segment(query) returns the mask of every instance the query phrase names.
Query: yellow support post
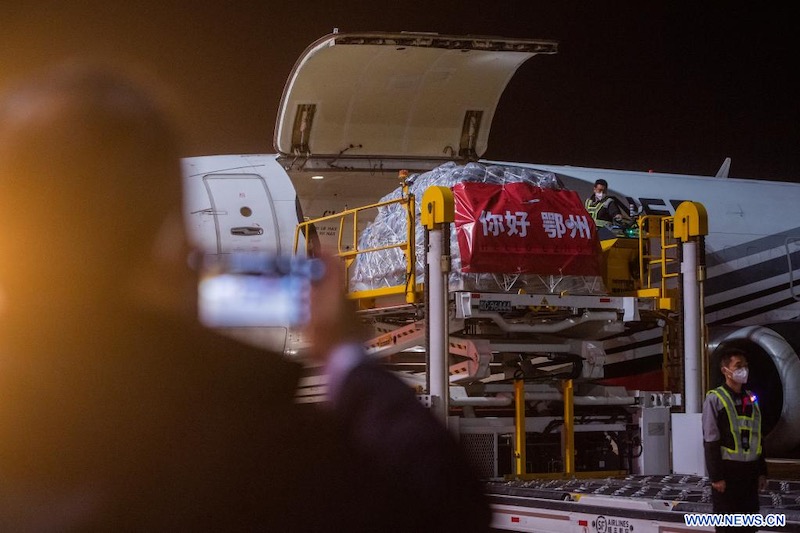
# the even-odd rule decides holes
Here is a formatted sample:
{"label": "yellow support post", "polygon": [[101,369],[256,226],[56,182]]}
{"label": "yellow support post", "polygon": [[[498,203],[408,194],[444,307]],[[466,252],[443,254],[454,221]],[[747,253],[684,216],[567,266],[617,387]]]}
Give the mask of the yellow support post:
{"label": "yellow support post", "polygon": [[681,299],[683,310],[683,346],[684,376],[683,403],[686,414],[698,415],[702,412],[704,374],[707,367],[707,340],[705,336],[705,321],[703,291],[705,276],[705,247],[704,236],[708,234],[708,218],[706,208],[701,203],[684,201],[676,208],[674,228],[676,237],[681,241],[682,252],[681,257]]}
{"label": "yellow support post", "polygon": [[524,386],[524,380],[520,378],[514,381],[515,422],[515,447],[514,451],[515,465],[515,474],[523,477],[526,473],[526,440]]}
{"label": "yellow support post", "polygon": [[416,303],[416,294],[415,290],[416,286],[416,246],[415,242],[416,228],[416,212],[415,199],[414,195],[408,193],[408,185],[403,185],[404,197],[408,198],[407,209],[407,246],[404,251],[406,258],[406,303]]}
{"label": "yellow support post", "polygon": [[449,313],[448,275],[450,263],[450,236],[449,223],[454,220],[454,204],[451,190],[446,187],[430,187],[422,194],[421,215],[421,223],[425,226],[427,250],[425,256],[427,277],[426,298],[426,313],[429,394],[434,398],[439,398],[434,404],[434,413],[446,422],[449,412]]}
{"label": "yellow support post", "polygon": [[674,218],[674,236],[684,242],[688,241],[692,237],[704,236],[708,234],[708,217],[707,212],[703,204],[696,202],[684,201],[677,207]]}
{"label": "yellow support post", "polygon": [[574,459],[575,455],[574,432],[574,421],[573,380],[569,379],[562,382],[562,390],[564,406],[564,422],[563,427],[564,435],[564,448],[563,455],[564,471],[565,475],[570,475],[575,473],[575,464]]}
{"label": "yellow support post", "polygon": [[454,205],[454,198],[451,189],[447,187],[435,186],[427,188],[423,195],[421,209],[421,223],[430,230],[433,230],[437,224],[447,223],[451,223],[455,220]]}

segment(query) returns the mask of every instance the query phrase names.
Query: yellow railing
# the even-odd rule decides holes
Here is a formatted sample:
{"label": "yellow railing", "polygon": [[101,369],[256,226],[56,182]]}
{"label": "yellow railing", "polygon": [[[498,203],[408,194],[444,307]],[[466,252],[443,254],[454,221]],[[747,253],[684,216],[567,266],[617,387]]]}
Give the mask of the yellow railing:
{"label": "yellow railing", "polygon": [[[662,372],[664,389],[678,392],[683,391],[683,372],[682,341],[680,331],[680,322],[676,322],[674,313],[678,306],[677,289],[668,287],[668,280],[679,276],[679,269],[674,267],[678,262],[678,242],[674,230],[674,216],[642,216],[639,221],[640,233],[639,245],[640,263],[640,277],[644,289],[639,294],[657,298],[659,309],[668,311],[664,316],[664,324],[662,343]],[[658,253],[650,253],[657,245]],[[658,276],[653,272],[658,268]]]}
{"label": "yellow railing", "polygon": [[[669,268],[678,263],[677,253],[678,243],[673,231],[674,217],[668,216],[645,215],[638,218],[639,231],[639,278],[642,284],[642,296],[649,296],[662,298],[662,307],[670,305],[670,291],[668,287],[668,279],[676,277],[680,274],[675,268]],[[657,253],[651,253],[652,248],[658,247]],[[657,268],[660,272],[656,277],[654,273]]]}
{"label": "yellow railing", "polygon": [[[415,303],[418,299],[415,270],[416,260],[415,240],[416,208],[414,195],[409,193],[407,185],[403,184],[401,198],[380,202],[342,211],[334,214],[301,222],[296,227],[294,237],[294,254],[298,252],[301,234],[306,237],[305,252],[309,252],[309,236],[317,224],[338,220],[336,255],[344,260],[346,271],[346,292],[350,299],[370,299],[383,296],[404,294],[407,303]],[[358,255],[396,248],[403,250],[406,266],[405,282],[403,284],[359,291],[351,291],[349,284],[349,270]],[[388,206],[399,203],[406,212],[406,240],[398,243],[361,249],[358,242],[358,229],[359,215],[366,211]],[[344,243],[345,230],[348,225],[352,227],[352,240]]]}

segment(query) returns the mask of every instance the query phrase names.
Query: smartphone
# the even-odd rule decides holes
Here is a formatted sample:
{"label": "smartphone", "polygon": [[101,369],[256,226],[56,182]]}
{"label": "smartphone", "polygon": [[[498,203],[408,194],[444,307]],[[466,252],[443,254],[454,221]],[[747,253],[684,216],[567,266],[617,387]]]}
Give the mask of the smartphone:
{"label": "smartphone", "polygon": [[204,325],[215,328],[234,327],[283,327],[296,328],[305,325],[310,318],[311,304],[311,285],[324,275],[324,264],[318,259],[295,256],[286,256],[257,253],[237,253],[221,255],[210,255],[205,258],[203,272],[198,288],[198,303],[200,320]]}

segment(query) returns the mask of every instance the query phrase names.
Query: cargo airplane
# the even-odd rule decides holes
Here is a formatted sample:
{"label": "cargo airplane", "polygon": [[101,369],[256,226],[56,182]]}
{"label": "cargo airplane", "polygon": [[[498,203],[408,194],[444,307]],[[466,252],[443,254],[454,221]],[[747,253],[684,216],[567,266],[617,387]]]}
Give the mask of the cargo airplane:
{"label": "cargo airplane", "polygon": [[[770,449],[779,454],[797,450],[800,443],[800,285],[800,218],[796,208],[800,184],[729,178],[727,161],[716,176],[677,175],[514,162],[483,161],[495,108],[507,83],[522,64],[535,55],[557,53],[557,44],[551,41],[489,37],[461,37],[422,33],[335,33],[319,39],[305,50],[288,78],[278,112],[273,154],[199,156],[184,159],[186,221],[194,243],[211,255],[243,251],[291,252],[297,222],[376,202],[398,186],[398,169],[421,173],[448,161],[485,163],[536,169],[554,174],[564,186],[587,198],[596,179],[607,179],[611,193],[643,214],[670,215],[683,199],[703,203],[709,215],[709,233],[706,238],[705,316],[710,360],[725,346],[738,345],[752,354],[750,386],[761,394]],[[619,334],[602,339],[606,376],[646,376],[661,369],[662,335],[659,327],[629,335]],[[258,342],[286,347],[292,338],[287,328],[250,328]],[[321,244],[335,243],[335,227],[322,224],[316,228]]]}

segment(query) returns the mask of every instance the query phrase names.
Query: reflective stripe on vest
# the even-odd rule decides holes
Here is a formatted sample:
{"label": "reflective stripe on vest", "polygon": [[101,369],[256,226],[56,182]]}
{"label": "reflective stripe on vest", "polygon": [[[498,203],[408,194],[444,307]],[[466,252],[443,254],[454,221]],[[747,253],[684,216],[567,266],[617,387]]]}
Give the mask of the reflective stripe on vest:
{"label": "reflective stripe on vest", "polygon": [[[756,397],[745,389],[745,393],[751,399],[753,408],[751,416],[738,415],[734,402],[728,391],[723,386],[711,390],[720,400],[727,413],[734,444],[734,448],[721,446],[722,458],[727,460],[747,462],[756,460],[762,451],[761,434],[761,414]],[[743,430],[749,431],[749,449],[744,451],[741,440]]]}
{"label": "reflective stripe on vest", "polygon": [[606,197],[606,199],[598,204],[592,205],[592,197],[588,197],[585,202],[585,207],[588,212],[592,218],[597,223],[602,223],[596,225],[604,225],[605,221],[602,220],[598,221],[597,216],[599,212],[602,208],[607,207],[612,200],[612,197]]}

